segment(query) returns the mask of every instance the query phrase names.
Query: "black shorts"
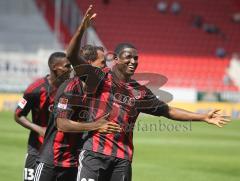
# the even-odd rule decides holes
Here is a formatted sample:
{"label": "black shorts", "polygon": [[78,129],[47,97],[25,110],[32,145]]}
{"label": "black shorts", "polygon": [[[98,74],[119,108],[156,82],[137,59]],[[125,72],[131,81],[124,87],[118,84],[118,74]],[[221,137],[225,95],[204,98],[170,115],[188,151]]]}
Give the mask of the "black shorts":
{"label": "black shorts", "polygon": [[36,157],[36,155],[26,154],[25,165],[23,175],[23,180],[26,181],[33,181],[34,179],[34,170],[36,166],[37,155]]}
{"label": "black shorts", "polygon": [[127,160],[114,157],[108,156],[98,153],[93,152],[91,151],[85,150],[80,153],[79,158],[79,166],[78,170],[77,181],[131,181],[132,173],[132,171],[131,162]]}
{"label": "black shorts", "polygon": [[77,174],[78,168],[76,167],[54,167],[49,165],[41,162],[37,164],[36,170],[34,178],[34,181],[76,181]]}

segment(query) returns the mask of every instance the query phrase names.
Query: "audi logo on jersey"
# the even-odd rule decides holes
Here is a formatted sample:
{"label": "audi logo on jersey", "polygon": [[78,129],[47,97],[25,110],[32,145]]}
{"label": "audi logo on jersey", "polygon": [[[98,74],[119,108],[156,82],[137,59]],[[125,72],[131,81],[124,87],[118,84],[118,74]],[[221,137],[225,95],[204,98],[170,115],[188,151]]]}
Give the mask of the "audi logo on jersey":
{"label": "audi logo on jersey", "polygon": [[114,94],[114,100],[117,102],[130,106],[134,106],[135,104],[135,98],[119,93],[115,93],[117,94]]}

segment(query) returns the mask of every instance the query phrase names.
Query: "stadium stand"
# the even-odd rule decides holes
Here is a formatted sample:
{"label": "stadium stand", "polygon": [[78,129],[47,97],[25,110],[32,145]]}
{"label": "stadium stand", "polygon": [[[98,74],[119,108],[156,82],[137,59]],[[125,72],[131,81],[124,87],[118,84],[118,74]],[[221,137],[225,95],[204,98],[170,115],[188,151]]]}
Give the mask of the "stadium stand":
{"label": "stadium stand", "polygon": [[62,49],[61,44],[57,40],[54,33],[50,30],[44,19],[39,12],[36,7],[34,1],[24,0],[1,0],[0,3],[0,59],[1,63],[0,68],[0,91],[18,92],[23,90],[34,80],[47,73],[47,60],[50,52],[52,52],[57,49]]}
{"label": "stadium stand", "polygon": [[25,0],[21,0],[17,1],[13,0],[1,0],[0,5],[0,27],[1,25],[0,32],[0,50],[5,51],[32,52],[36,52],[40,49],[51,49],[55,48],[56,49],[60,47],[60,44],[57,42],[55,37],[48,27],[48,26],[42,17],[37,10],[33,1]]}
{"label": "stadium stand", "polygon": [[[231,21],[232,14],[240,9],[239,3],[235,0],[223,1],[213,0],[210,2],[206,0],[179,0],[183,9],[177,16],[170,13],[161,14],[156,10],[157,0],[150,1],[140,0],[132,0],[130,1],[109,1],[108,5],[100,1],[94,1],[94,8],[99,15],[94,25],[96,31],[104,43],[108,50],[113,50],[116,44],[120,42],[127,41],[132,42],[139,49],[140,55],[140,62],[138,72],[151,72],[160,73],[168,77],[169,80],[165,86],[178,87],[190,87],[195,88],[201,91],[236,91],[239,89],[234,85],[224,85],[223,80],[226,70],[229,64],[231,52],[232,53],[240,50],[240,45],[236,43],[240,41],[238,34],[240,26]],[[204,20],[207,23],[216,25],[224,35],[224,37],[216,34],[209,34],[192,26],[192,20],[195,15],[200,15]],[[85,11],[91,1],[83,0],[77,0],[73,1],[78,5],[80,12]],[[71,32],[69,27],[64,26],[62,29],[62,37],[64,43],[68,42]],[[227,56],[223,58],[216,57],[215,52],[218,47],[222,47],[227,51]],[[53,1],[41,0],[36,0],[37,3],[41,2],[52,3],[53,8]],[[49,20],[53,15],[54,11],[48,10],[52,14],[47,16],[48,22],[52,22]],[[169,4],[173,3],[173,0],[168,0]]]}

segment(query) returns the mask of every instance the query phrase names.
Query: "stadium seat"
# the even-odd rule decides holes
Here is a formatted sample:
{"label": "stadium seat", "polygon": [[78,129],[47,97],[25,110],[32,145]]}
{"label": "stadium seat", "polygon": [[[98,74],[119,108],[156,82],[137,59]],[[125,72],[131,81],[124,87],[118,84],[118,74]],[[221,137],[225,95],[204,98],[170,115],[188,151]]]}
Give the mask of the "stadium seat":
{"label": "stadium seat", "polygon": [[[97,33],[103,43],[108,50],[113,50],[117,43],[126,41],[131,42],[138,48],[140,55],[140,62],[137,72],[151,72],[160,73],[166,75],[169,79],[168,85],[188,87],[194,87],[201,90],[211,90],[215,88],[218,90],[238,90],[234,85],[227,86],[223,85],[222,79],[228,66],[231,53],[240,49],[240,44],[235,43],[240,41],[240,27],[230,21],[230,17],[232,13],[240,9],[239,3],[234,0],[224,1],[212,0],[211,2],[207,0],[180,0],[183,10],[179,15],[175,16],[170,13],[162,14],[156,10],[156,5],[158,1],[133,0],[131,1],[110,1],[109,5],[105,5],[100,1],[94,1],[94,10],[98,15],[94,25]],[[219,35],[209,34],[201,30],[193,27],[191,20],[194,15],[201,15],[206,23],[213,24],[220,28],[221,32],[224,32],[226,39],[224,39]],[[217,47],[224,47],[229,55],[222,59],[216,57],[215,52]],[[85,0],[75,0],[81,12],[85,11],[89,5],[89,1]],[[69,32],[65,26],[63,26],[64,39],[66,43],[70,36]],[[38,4],[48,0],[41,1],[37,0]],[[172,4],[173,0],[167,1]]]}

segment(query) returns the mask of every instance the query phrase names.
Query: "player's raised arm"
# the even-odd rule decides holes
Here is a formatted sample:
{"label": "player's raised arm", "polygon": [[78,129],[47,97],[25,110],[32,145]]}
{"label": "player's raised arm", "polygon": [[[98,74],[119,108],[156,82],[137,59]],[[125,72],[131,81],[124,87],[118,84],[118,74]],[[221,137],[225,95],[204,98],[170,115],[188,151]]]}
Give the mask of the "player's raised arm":
{"label": "player's raised arm", "polygon": [[140,112],[142,112],[153,115],[158,116],[163,116],[170,119],[178,121],[200,121],[215,125],[219,127],[221,127],[226,124],[231,121],[230,120],[226,118],[228,117],[220,113],[220,110],[215,110],[207,112],[209,113],[204,114],[196,113],[188,111],[183,109],[172,107],[165,103],[165,102],[161,101],[148,89],[146,89],[146,95],[143,100],[142,99],[139,103],[139,108]]}
{"label": "player's raised arm", "polygon": [[79,53],[81,41],[83,35],[85,31],[90,25],[91,20],[95,18],[96,17],[96,13],[93,13],[92,10],[93,5],[90,5],[84,16],[82,21],[80,25],[75,33],[72,38],[66,50],[67,56],[69,60],[73,66],[79,66],[77,65],[86,63],[84,60],[79,58]]}
{"label": "player's raised arm", "polygon": [[208,113],[204,114],[200,114],[187,111],[186,110],[172,107],[169,107],[168,115],[165,117],[167,117],[174,120],[181,121],[201,121],[221,127],[231,121],[230,120],[225,118],[227,117],[220,113],[221,110],[217,110],[209,111]]}
{"label": "player's raised arm", "polygon": [[209,113],[204,114],[196,113],[192,112],[182,109],[169,106],[166,104],[162,102],[159,102],[159,106],[158,107],[155,103],[154,106],[156,107],[152,107],[146,108],[145,109],[140,112],[142,112],[153,115],[158,116],[163,116],[170,119],[178,121],[200,121],[215,125],[219,127],[221,127],[229,122],[231,121],[227,118],[227,117],[220,113],[219,114],[220,110],[215,110],[207,112]]}

